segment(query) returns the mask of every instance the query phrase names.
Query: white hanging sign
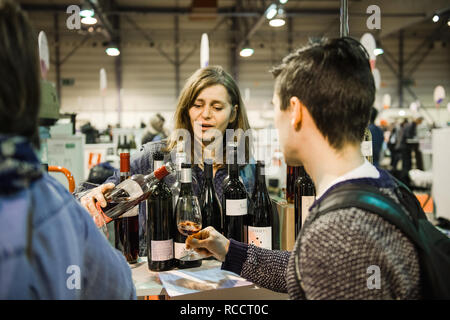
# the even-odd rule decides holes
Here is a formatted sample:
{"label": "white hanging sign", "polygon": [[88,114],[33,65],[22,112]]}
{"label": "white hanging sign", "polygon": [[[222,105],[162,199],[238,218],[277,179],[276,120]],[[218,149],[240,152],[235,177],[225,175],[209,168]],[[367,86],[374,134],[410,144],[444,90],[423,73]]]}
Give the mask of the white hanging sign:
{"label": "white hanging sign", "polygon": [[100,71],[100,91],[103,96],[106,92],[107,86],[107,81],[106,72],[104,68],[101,68]]}
{"label": "white hanging sign", "polygon": [[437,104],[435,105],[440,105],[445,98],[445,90],[442,85],[441,87],[439,84],[434,90],[434,95],[433,93],[434,101]]}
{"label": "white hanging sign", "polygon": [[383,107],[384,109],[388,109],[391,105],[391,98],[390,94],[385,94],[383,97]]}
{"label": "white hanging sign", "polygon": [[201,68],[206,67],[209,65],[209,42],[208,35],[205,33],[203,33],[201,38],[200,55],[200,66]]}
{"label": "white hanging sign", "polygon": [[369,33],[364,33],[360,40],[361,43],[367,51],[369,55],[370,59],[371,68],[374,69],[375,67],[376,56],[374,52],[376,48],[376,42],[374,37]]}
{"label": "white hanging sign", "polygon": [[44,31],[40,31],[38,38],[39,54],[40,60],[41,74],[43,79],[46,79],[48,71],[49,71],[50,64],[49,59],[49,51],[47,39],[46,35]]}

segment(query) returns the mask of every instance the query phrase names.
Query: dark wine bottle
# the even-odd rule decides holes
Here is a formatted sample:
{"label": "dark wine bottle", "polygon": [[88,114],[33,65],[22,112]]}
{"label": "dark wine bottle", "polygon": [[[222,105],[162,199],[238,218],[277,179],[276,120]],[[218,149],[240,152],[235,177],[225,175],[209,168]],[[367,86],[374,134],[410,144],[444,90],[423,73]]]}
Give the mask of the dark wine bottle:
{"label": "dark wine bottle", "polygon": [[295,184],[295,237],[297,237],[306,218],[308,214],[309,209],[315,200],[315,189],[314,184],[302,165],[299,169],[299,175],[297,180]]}
{"label": "dark wine bottle", "polygon": [[[175,222],[173,219],[172,194],[169,187],[163,181],[159,181],[150,188],[150,194],[147,200],[147,230],[146,234],[147,240],[147,252],[148,268],[153,271],[166,271],[175,268],[174,253],[174,242],[173,242]],[[156,152],[153,157],[154,163],[154,169],[162,168],[164,157],[162,153]]]}
{"label": "dark wine bottle", "polygon": [[286,187],[286,199],[288,203],[294,204],[295,200],[295,184],[298,178],[299,174],[300,167],[294,166],[287,166]]}
{"label": "dark wine bottle", "polygon": [[[139,217],[138,206],[136,206],[126,213],[127,217],[122,217],[114,220],[115,240],[115,248],[122,252],[128,263],[133,264],[137,262],[139,251]],[[131,176],[130,171],[130,153],[120,153],[120,181],[123,182]]]}
{"label": "dark wine bottle", "polygon": [[[202,259],[194,260],[181,260],[179,259],[186,255],[186,244],[185,244],[187,236],[179,232],[178,229],[186,234],[192,234],[200,231],[201,227],[190,221],[182,221],[175,232],[175,257],[178,268],[182,269],[189,268],[200,267],[202,264]],[[183,209],[196,209],[200,210],[200,208],[194,208],[189,204],[195,204],[199,207],[198,201],[193,191],[192,182],[192,170],[190,164],[181,164],[180,181],[180,192],[176,207],[175,212],[182,209],[182,205],[187,207]]]}
{"label": "dark wine bottle", "polygon": [[267,190],[265,179],[265,164],[259,160],[256,165],[256,181],[251,200],[250,210],[248,220],[249,220],[248,231],[248,244],[252,244],[259,247],[271,250],[272,248],[272,234],[273,230],[272,225],[273,210],[272,203]]}
{"label": "dark wine bottle", "polygon": [[229,166],[229,178],[223,190],[222,205],[224,216],[224,222],[223,224],[224,234],[227,238],[231,238],[237,241],[247,243],[247,231],[248,223],[247,219],[248,199],[247,192],[244,185],[239,178],[239,169],[237,161],[237,147],[234,147],[232,160],[234,161]]}
{"label": "dark wine bottle", "polygon": [[95,203],[97,208],[104,218],[106,223],[110,222],[114,219],[118,218],[124,214],[124,217],[129,216],[126,213],[141,202],[147,199],[151,191],[151,187],[169,174],[173,174],[175,170],[175,166],[169,162],[147,175],[139,174],[132,175],[131,178],[125,180],[112,189],[105,192],[104,196],[107,202],[107,206],[104,208],[101,207],[99,202]]}
{"label": "dark wine bottle", "polygon": [[209,226],[214,227],[219,233],[223,233],[223,223],[222,208],[219,200],[215,190],[213,179],[213,161],[210,159],[206,159],[204,162],[204,171],[205,181],[201,193],[200,199],[200,203],[202,215],[202,224],[203,228]]}

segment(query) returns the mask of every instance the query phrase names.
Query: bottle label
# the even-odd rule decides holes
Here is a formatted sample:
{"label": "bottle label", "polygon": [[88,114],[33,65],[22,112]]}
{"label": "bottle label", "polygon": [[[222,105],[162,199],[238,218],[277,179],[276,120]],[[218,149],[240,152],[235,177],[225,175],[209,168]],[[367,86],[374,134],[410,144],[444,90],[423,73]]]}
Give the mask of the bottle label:
{"label": "bottle label", "polygon": [[127,179],[122,182],[116,186],[117,190],[119,188],[124,190],[129,194],[130,198],[129,200],[134,200],[138,198],[143,195],[143,191],[140,185],[135,181],[130,179]]}
{"label": "bottle label", "polygon": [[[175,255],[175,259],[179,259],[187,255],[188,253],[188,252],[186,248],[186,244],[185,243],[181,243],[175,242],[174,247]],[[201,259],[200,257],[199,259]]]}
{"label": "bottle label", "polygon": [[171,239],[169,240],[165,240],[159,241],[151,240],[151,255],[152,261],[166,261],[172,259],[173,259],[174,255],[173,254],[173,240]]}
{"label": "bottle label", "polygon": [[363,155],[363,156],[368,157],[373,155],[372,150],[372,141],[363,141],[361,144],[361,151]]}
{"label": "bottle label", "polygon": [[229,216],[238,216],[247,215],[247,199],[231,200],[227,199],[226,202],[226,215]]}
{"label": "bottle label", "polygon": [[248,244],[252,244],[259,247],[271,250],[272,248],[272,227],[257,227],[249,226],[248,229]]}
{"label": "bottle label", "polygon": [[308,216],[310,207],[311,207],[315,200],[315,196],[303,196],[301,197],[302,205],[302,209],[301,207],[302,213],[302,224],[303,226],[307,216]]}

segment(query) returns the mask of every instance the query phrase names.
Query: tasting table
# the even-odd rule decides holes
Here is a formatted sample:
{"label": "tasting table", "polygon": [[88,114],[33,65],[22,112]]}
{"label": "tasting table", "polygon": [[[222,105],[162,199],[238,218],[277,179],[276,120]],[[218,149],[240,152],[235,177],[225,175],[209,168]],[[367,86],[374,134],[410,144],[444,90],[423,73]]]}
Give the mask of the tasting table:
{"label": "tasting table", "polygon": [[[231,288],[202,291],[195,293],[187,294],[173,297],[169,297],[159,278],[159,272],[149,271],[146,257],[140,257],[138,261],[135,265],[131,265],[132,276],[136,289],[137,298],[142,300],[149,296],[172,300],[288,300],[288,295],[271,291],[263,288],[259,288],[254,284]],[[221,262],[214,260],[203,260],[201,267],[182,270],[206,270],[212,268],[220,268]]]}

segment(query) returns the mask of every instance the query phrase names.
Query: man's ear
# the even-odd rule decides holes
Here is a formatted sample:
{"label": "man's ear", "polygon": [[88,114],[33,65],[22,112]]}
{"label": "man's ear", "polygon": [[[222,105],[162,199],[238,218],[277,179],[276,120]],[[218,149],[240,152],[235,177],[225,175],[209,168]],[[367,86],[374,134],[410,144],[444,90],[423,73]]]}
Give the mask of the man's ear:
{"label": "man's ear", "polygon": [[299,99],[294,96],[290,98],[289,103],[290,101],[290,105],[289,107],[291,111],[291,124],[297,132],[301,127],[301,126],[303,118],[303,105]]}

